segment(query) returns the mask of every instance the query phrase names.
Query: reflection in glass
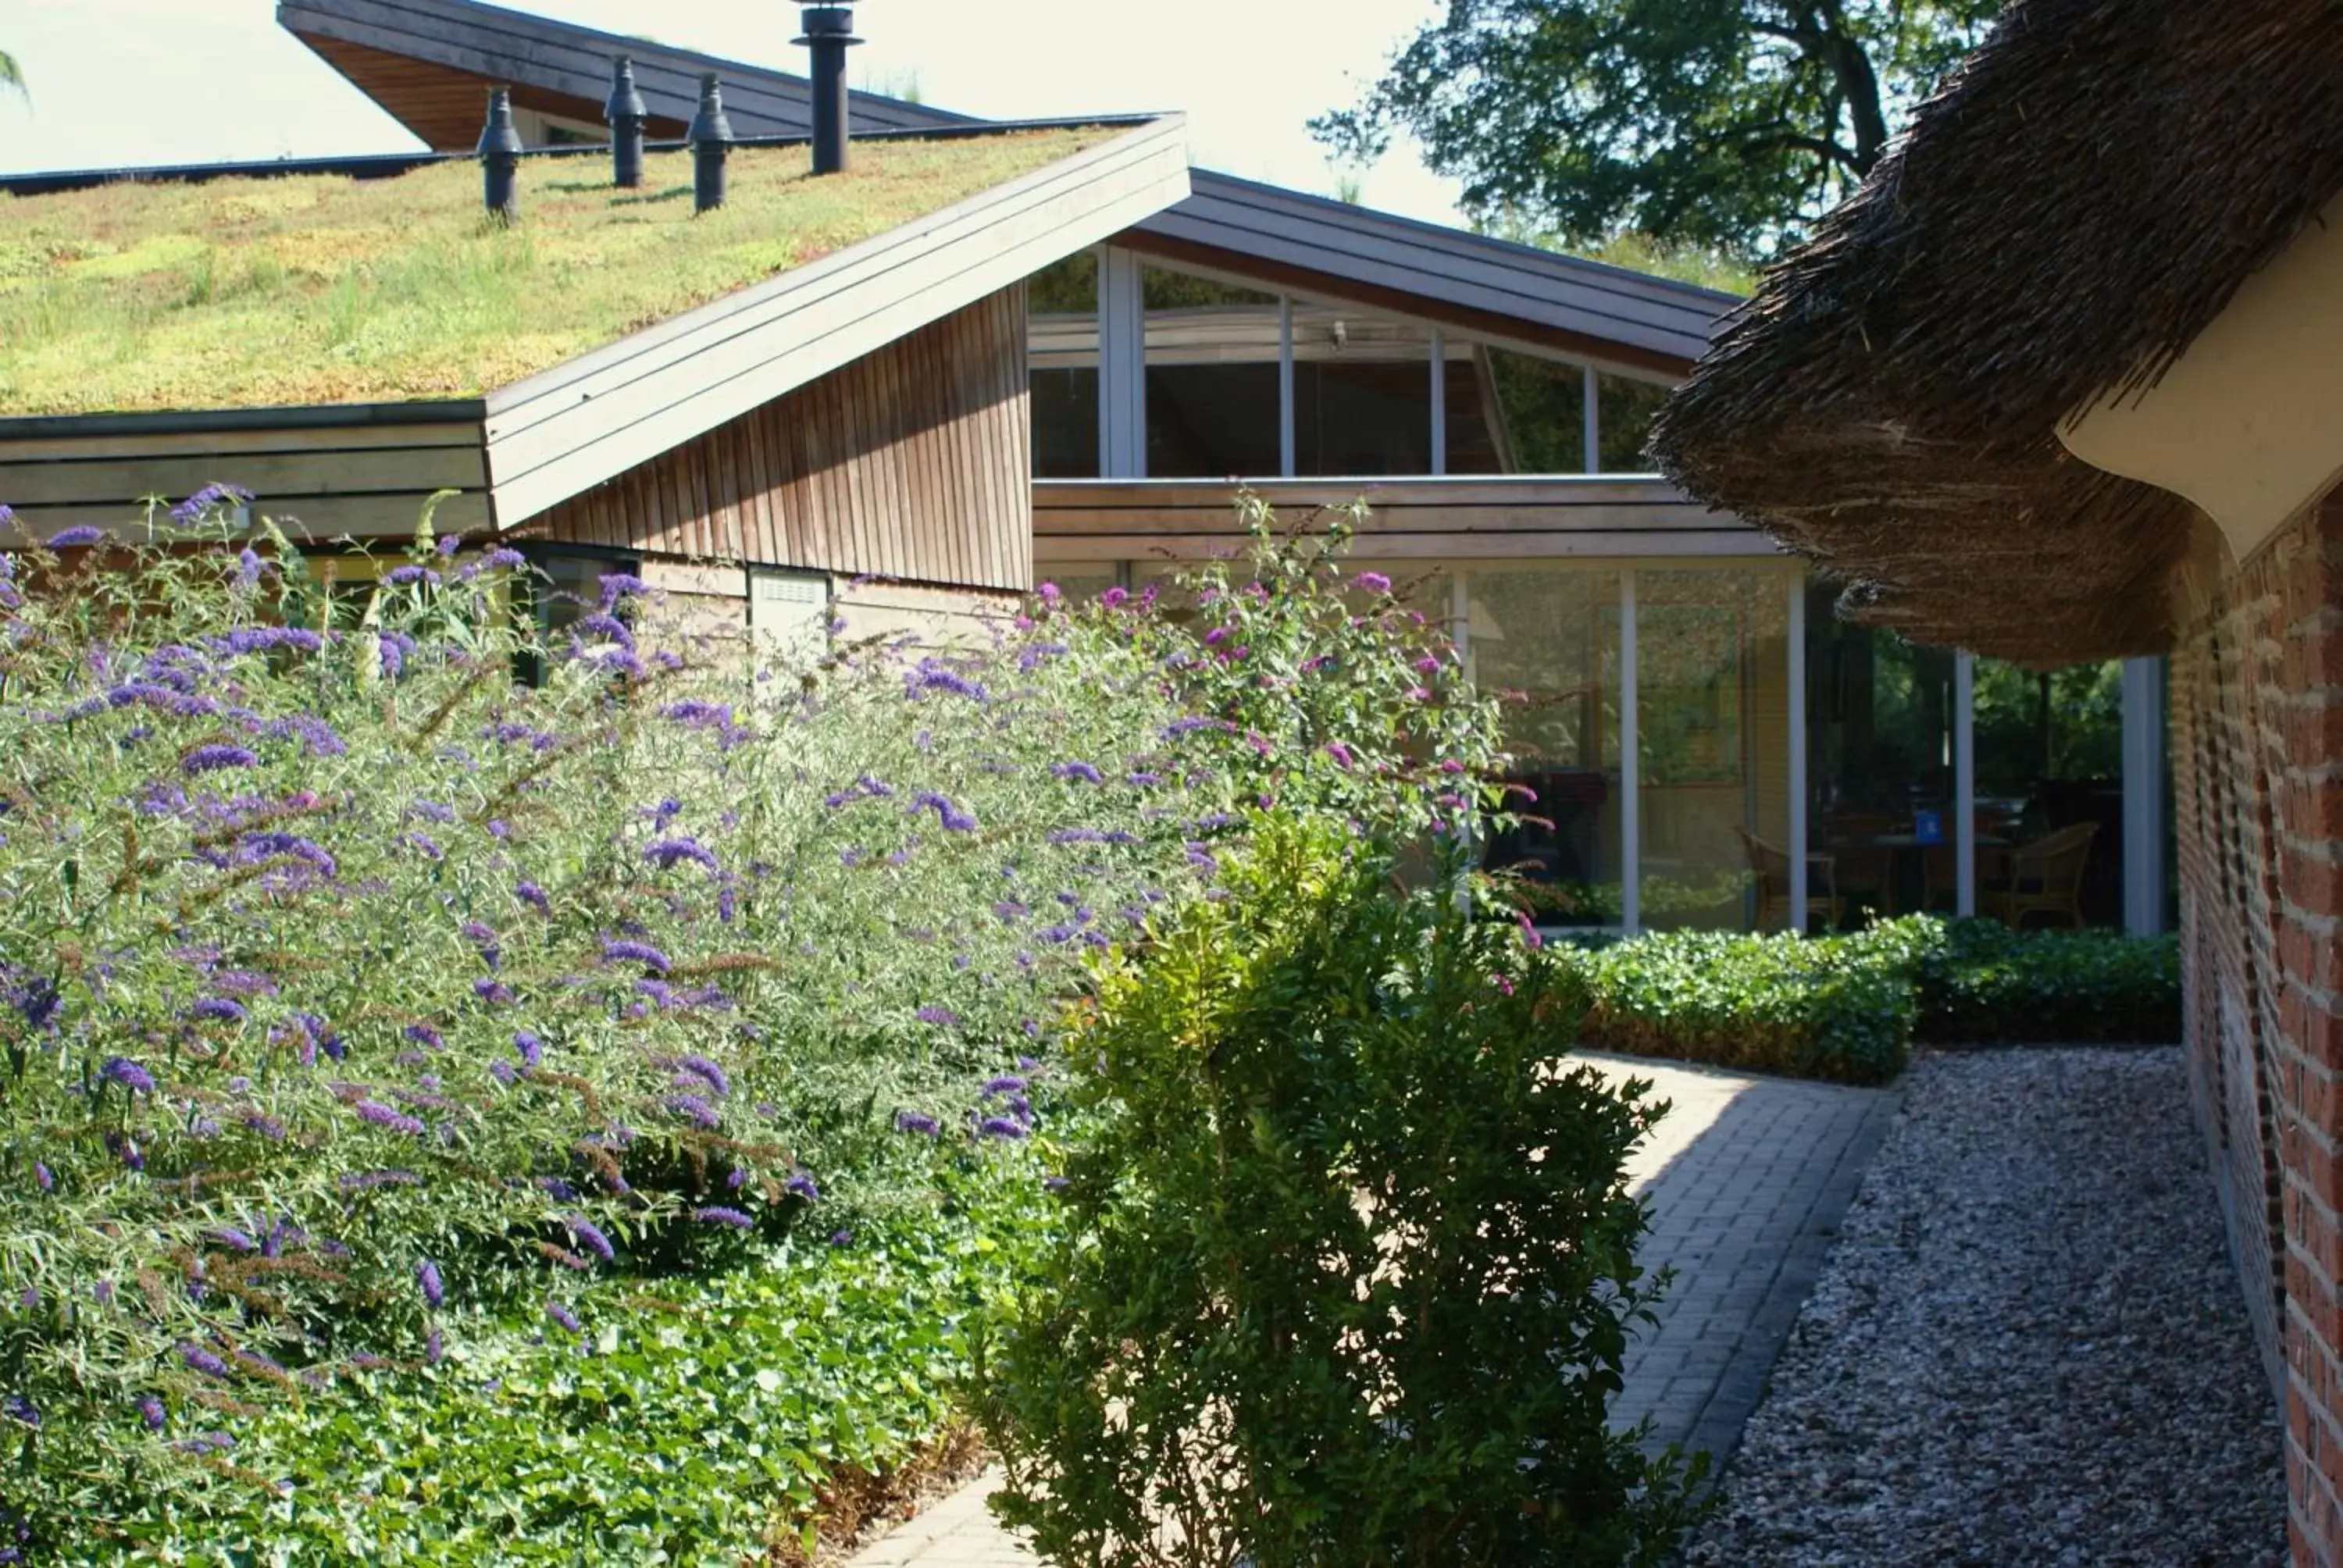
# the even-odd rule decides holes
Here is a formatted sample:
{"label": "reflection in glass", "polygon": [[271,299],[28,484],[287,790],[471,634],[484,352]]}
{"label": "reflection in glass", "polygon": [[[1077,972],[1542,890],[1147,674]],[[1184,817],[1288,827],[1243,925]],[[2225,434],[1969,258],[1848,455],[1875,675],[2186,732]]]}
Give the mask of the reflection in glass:
{"label": "reflection in glass", "polygon": [[1637,572],[1640,909],[1646,928],[1752,929],[1762,923],[1782,929],[1792,920],[1786,858],[1789,834],[1787,580],[1738,562],[1732,569],[1654,569]]}
{"label": "reflection in glass", "polygon": [[1097,477],[1101,472],[1096,255],[1085,250],[1032,276],[1027,282],[1033,472],[1037,478]]}
{"label": "reflection in glass", "polygon": [[1621,920],[1619,572],[1596,569],[1473,571],[1466,577],[1465,631],[1469,668],[1481,690],[1502,696],[1512,779],[1534,794],[1534,801],[1513,801],[1525,818],[1518,826],[1492,832],[1487,864],[1516,872],[1543,924],[1615,927]]}
{"label": "reflection in glass", "polygon": [[2086,924],[2117,926],[2123,921],[2122,663],[2110,660],[2040,672],[1980,658],[1975,674],[1976,791],[1980,828],[2009,841],[2007,848],[1980,857],[1980,913],[2002,911],[2012,879],[2017,879],[2026,924],[2065,923],[2078,915]]}

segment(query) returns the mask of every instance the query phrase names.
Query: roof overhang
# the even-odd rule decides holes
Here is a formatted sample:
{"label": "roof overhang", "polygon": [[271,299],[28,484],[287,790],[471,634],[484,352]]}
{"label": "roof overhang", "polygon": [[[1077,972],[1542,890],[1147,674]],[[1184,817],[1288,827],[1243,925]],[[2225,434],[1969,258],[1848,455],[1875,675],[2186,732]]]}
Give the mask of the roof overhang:
{"label": "roof overhang", "polygon": [[2236,558],[2244,559],[2293,515],[2328,492],[2343,470],[2343,200],[2337,200],[2271,264],[2245,281],[2226,307],[2144,392],[2087,404],[2058,434],[2068,451],[2100,468],[2159,487],[2191,500],[2215,521]]}
{"label": "roof overhang", "polygon": [[2174,5],[2157,0],[2012,0],[1983,43],[1926,103],[1860,191],[1824,219],[1814,238],[1771,270],[1662,415],[1653,450],[1689,493],[1752,518],[1860,584],[1862,614],[1923,638],[2038,666],[2163,650],[2192,601],[2186,592],[2224,543],[2198,500],[2231,514],[2230,551],[2257,543],[2272,514],[2331,477],[2343,454],[2315,424],[2337,406],[2309,380],[2298,407],[2282,387],[2336,331],[2324,317],[2285,317],[2266,306],[2291,293],[2287,254],[2343,189],[2343,142],[2326,131],[2343,118],[2343,9],[2325,0],[2229,0],[2222,5]]}

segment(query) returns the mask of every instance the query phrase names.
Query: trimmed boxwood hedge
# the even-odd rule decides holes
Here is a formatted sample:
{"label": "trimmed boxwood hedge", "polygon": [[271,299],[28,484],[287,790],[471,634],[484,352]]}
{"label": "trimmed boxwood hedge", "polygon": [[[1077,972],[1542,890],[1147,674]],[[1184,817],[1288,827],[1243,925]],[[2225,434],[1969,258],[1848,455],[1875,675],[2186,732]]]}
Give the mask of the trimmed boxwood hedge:
{"label": "trimmed boxwood hedge", "polygon": [[1580,970],[1594,998],[1579,1041],[1586,1049],[1685,1059],[1715,1065],[1851,1083],[1884,1083],[1901,1070],[1910,1044],[2170,1041],[2179,1037],[2180,987],[2177,942],[2172,938],[2137,939],[2107,931],[2012,931],[1996,922],[1915,915],[1844,936],[1747,935],[1708,932],[1654,933],[1601,946],[1549,948],[1547,960]]}

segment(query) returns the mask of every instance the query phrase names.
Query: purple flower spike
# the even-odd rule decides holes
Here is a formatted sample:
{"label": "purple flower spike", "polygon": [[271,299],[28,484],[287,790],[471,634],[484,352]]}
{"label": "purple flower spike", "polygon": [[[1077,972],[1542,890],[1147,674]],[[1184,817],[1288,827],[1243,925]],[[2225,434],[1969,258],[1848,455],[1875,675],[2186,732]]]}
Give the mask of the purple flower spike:
{"label": "purple flower spike", "polygon": [[1011,1074],[1003,1074],[990,1079],[984,1086],[983,1092],[987,1095],[1015,1094],[1028,1089],[1028,1081],[1022,1077]]}
{"label": "purple flower spike", "polygon": [[907,1110],[899,1111],[895,1120],[896,1130],[900,1132],[934,1137],[940,1133],[940,1125],[934,1118]]}
{"label": "purple flower spike", "polygon": [[178,1348],[183,1362],[191,1369],[208,1377],[223,1380],[229,1379],[232,1375],[230,1369],[221,1358],[200,1346],[188,1342],[182,1342]]}
{"label": "purple flower spike", "polygon": [[538,1036],[528,1030],[518,1030],[514,1036],[514,1047],[526,1067],[534,1068],[541,1066],[544,1043]]}
{"label": "purple flower spike", "polygon": [[541,887],[532,882],[518,883],[515,890],[516,896],[542,913],[550,913],[549,897]]}
{"label": "purple flower spike", "polygon": [[42,1191],[46,1192],[53,1191],[55,1186],[55,1177],[45,1162],[36,1161],[34,1167],[34,1174],[36,1184]]}
{"label": "purple flower spike", "polygon": [[355,1112],[360,1119],[373,1125],[412,1137],[422,1137],[428,1129],[420,1120],[402,1113],[371,1100],[360,1100],[354,1107]]}
{"label": "purple flower spike", "polygon": [[63,529],[50,538],[49,545],[52,549],[62,549],[85,548],[97,544],[106,538],[105,531],[96,526],[81,525]]}
{"label": "purple flower spike", "polygon": [[558,1301],[548,1300],[544,1306],[547,1316],[562,1328],[573,1333],[583,1332],[581,1322],[568,1306]]}
{"label": "purple flower spike", "polygon": [[754,1221],[749,1215],[739,1210],[722,1206],[709,1206],[694,1209],[690,1216],[696,1221],[719,1225],[733,1229],[743,1230],[753,1228]]}
{"label": "purple flower spike", "polygon": [[156,1091],[156,1081],[148,1071],[135,1061],[118,1056],[107,1059],[99,1069],[99,1076],[102,1080],[117,1083],[134,1094],[153,1094]]}
{"label": "purple flower spike", "polygon": [[436,1309],[441,1306],[444,1299],[444,1285],[440,1272],[434,1261],[427,1259],[419,1263],[417,1270],[417,1285],[428,1307]]}
{"label": "purple flower spike", "polygon": [[197,776],[209,771],[256,767],[260,760],[257,755],[247,749],[229,744],[211,744],[196,748],[183,758],[181,764],[184,772],[190,776]]}
{"label": "purple flower spike", "polygon": [[606,939],[601,945],[605,962],[637,962],[662,975],[671,968],[670,960],[658,949],[647,943],[636,940]]}
{"label": "purple flower spike", "polygon": [[1009,1119],[998,1117],[987,1117],[980,1121],[978,1128],[980,1135],[987,1138],[1013,1141],[1024,1139],[1029,1135],[1027,1129]]}
{"label": "purple flower spike", "polygon": [[828,1240],[830,1245],[835,1248],[843,1248],[851,1244],[855,1235],[851,1229],[841,1229],[833,1232]]}
{"label": "purple flower spike", "polygon": [[703,1055],[692,1054],[677,1059],[674,1063],[676,1068],[700,1080],[719,1099],[729,1095],[730,1086],[727,1076],[719,1065]]}
{"label": "purple flower spike", "polygon": [[792,1175],[785,1184],[786,1190],[810,1201],[819,1201],[820,1195],[817,1184],[809,1173],[800,1171]]}
{"label": "purple flower spike", "polygon": [[136,1405],[143,1424],[149,1431],[159,1431],[166,1423],[166,1417],[165,1406],[159,1398],[150,1395],[140,1399]]}
{"label": "purple flower spike", "polygon": [[958,1015],[950,1010],[936,1006],[924,1006],[916,1010],[915,1016],[919,1022],[948,1027],[958,1025],[960,1020]]}
{"label": "purple flower spike", "polygon": [[199,1020],[241,1023],[248,1020],[248,1012],[243,1006],[234,1000],[223,998],[205,998],[195,1002],[190,1010],[190,1017]]}
{"label": "purple flower spike", "polygon": [[236,1251],[252,1252],[259,1251],[259,1243],[243,1231],[231,1227],[221,1227],[208,1232],[211,1239]]}
{"label": "purple flower spike", "polygon": [[662,869],[669,869],[684,860],[699,864],[712,874],[721,870],[717,855],[689,836],[654,840],[644,850],[645,858]]}
{"label": "purple flower spike", "polygon": [[704,1129],[713,1131],[720,1126],[720,1116],[704,1099],[694,1095],[683,1094],[671,1097],[665,1102],[669,1111]]}
{"label": "purple flower spike", "polygon": [[1392,581],[1385,574],[1371,571],[1362,571],[1355,576],[1354,582],[1358,588],[1368,593],[1378,594],[1388,593],[1392,588]]}
{"label": "purple flower spike", "polygon": [[577,1242],[605,1262],[615,1261],[615,1252],[612,1244],[602,1231],[584,1216],[575,1214],[566,1217],[565,1223]]}

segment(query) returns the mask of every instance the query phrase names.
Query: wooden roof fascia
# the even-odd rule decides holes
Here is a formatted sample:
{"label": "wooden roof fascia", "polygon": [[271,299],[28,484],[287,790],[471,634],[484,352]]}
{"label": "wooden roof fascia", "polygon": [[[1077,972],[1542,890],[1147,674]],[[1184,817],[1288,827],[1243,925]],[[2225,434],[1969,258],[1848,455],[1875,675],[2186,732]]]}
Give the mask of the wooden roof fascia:
{"label": "wooden roof fascia", "polygon": [[1265,286],[1302,297],[1358,307],[1411,322],[1461,330],[1492,345],[1544,357],[1560,357],[1639,380],[1673,385],[1691,370],[1692,358],[1635,349],[1600,337],[1312,268],[1292,261],[1235,252],[1141,226],[1114,237],[1118,246],[1225,282],[1258,288]]}
{"label": "wooden roof fascia", "polygon": [[277,431],[414,425],[481,424],[488,407],[482,398],[456,399],[110,413],[0,417],[0,441],[258,431]]}
{"label": "wooden roof fascia", "polygon": [[[728,115],[741,130],[807,130],[810,125],[810,88],[803,76],[467,0],[278,0],[277,21],[295,35],[313,35],[437,64],[491,80],[534,87],[589,105],[596,121],[608,91],[610,60],[621,53],[635,59],[638,85],[655,118],[688,123],[696,109],[698,76],[711,70],[724,78]],[[970,117],[858,91],[851,96],[850,121],[856,130],[964,124]]]}
{"label": "wooden roof fascia", "polygon": [[486,417],[488,468],[499,528],[515,524],[1005,286],[1181,199],[1189,191],[1183,117],[1167,115],[1087,151],[490,394]]}

